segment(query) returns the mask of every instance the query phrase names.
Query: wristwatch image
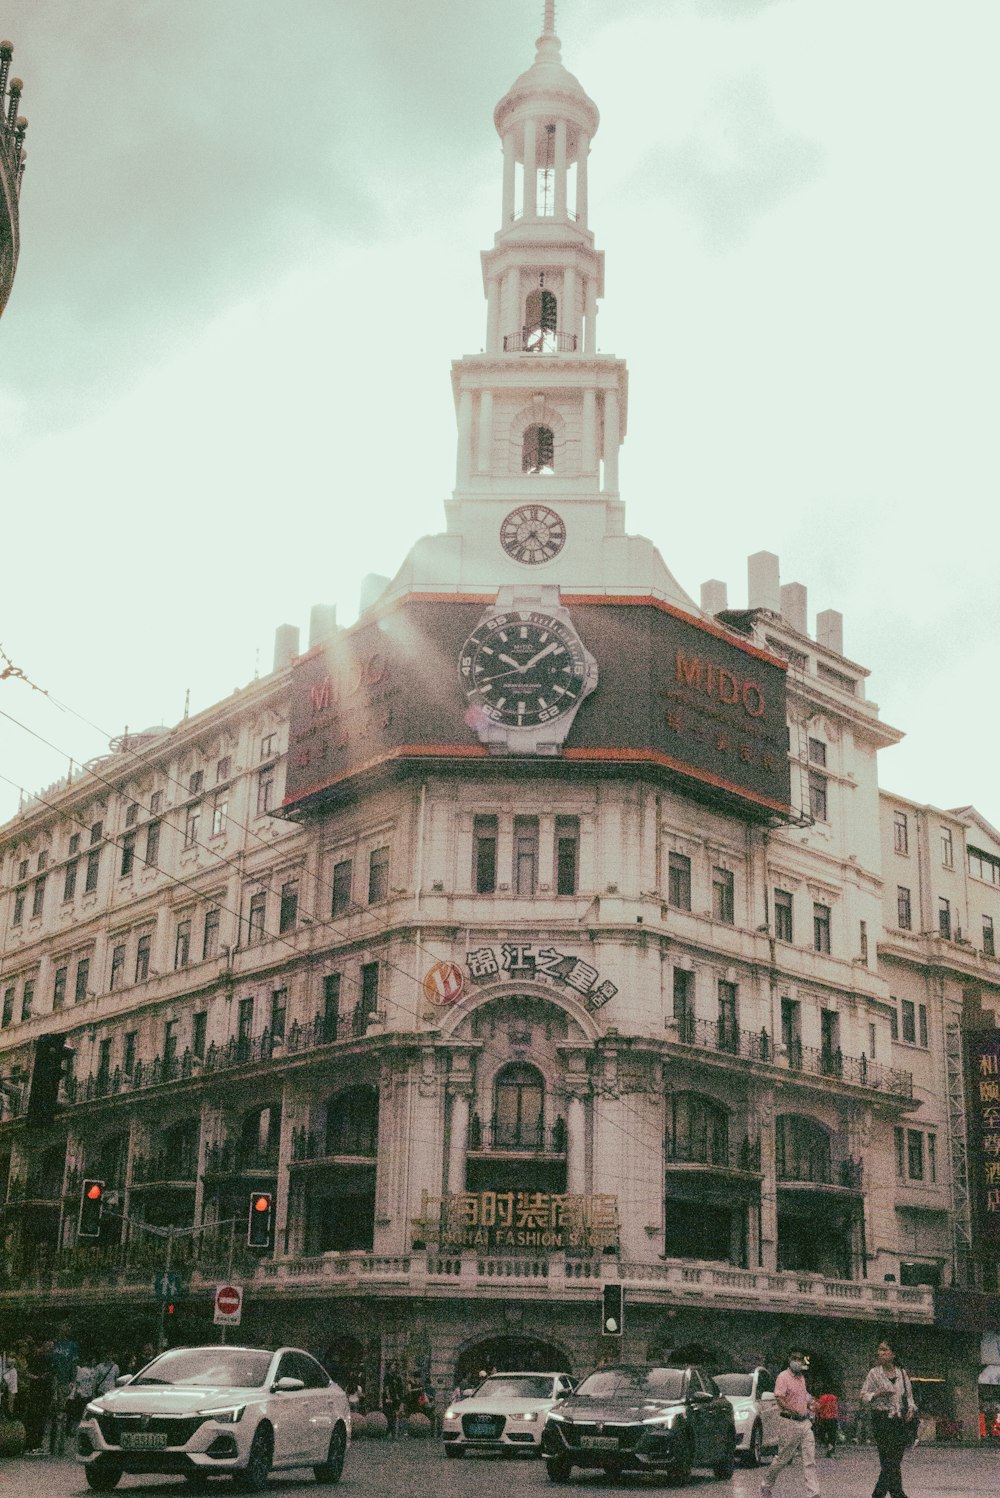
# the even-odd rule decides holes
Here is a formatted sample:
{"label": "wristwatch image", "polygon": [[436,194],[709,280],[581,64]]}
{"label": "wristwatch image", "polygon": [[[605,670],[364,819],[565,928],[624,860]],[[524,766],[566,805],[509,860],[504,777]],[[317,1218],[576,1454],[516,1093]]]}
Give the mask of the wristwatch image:
{"label": "wristwatch image", "polygon": [[510,585],[500,589],[495,604],[487,610],[462,647],[459,660],[459,677],[471,711],[469,719],[481,742],[496,754],[556,754],[561,749],[580,705],[598,684],[597,661],[585,648],[568,611],[560,603],[558,586]]}

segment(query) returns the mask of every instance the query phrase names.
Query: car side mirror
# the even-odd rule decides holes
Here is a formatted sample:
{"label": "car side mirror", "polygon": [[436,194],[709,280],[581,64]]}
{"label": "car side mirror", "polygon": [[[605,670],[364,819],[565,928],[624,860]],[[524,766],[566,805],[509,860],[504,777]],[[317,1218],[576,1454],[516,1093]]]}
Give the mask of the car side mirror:
{"label": "car side mirror", "polygon": [[713,1397],[709,1392],[702,1390],[692,1390],[689,1394],[689,1398],[692,1403],[703,1404],[711,1401]]}
{"label": "car side mirror", "polygon": [[119,1375],[115,1381],[116,1387],[119,1387],[130,1384],[133,1380],[134,1376],[133,1374],[126,1374],[124,1375]]}
{"label": "car side mirror", "polygon": [[287,1376],[283,1376],[275,1381],[271,1389],[276,1392],[292,1392],[299,1391],[305,1388],[304,1380],[298,1378]]}
{"label": "car side mirror", "polygon": [[776,1398],[774,1391],[764,1391],[758,1396],[762,1401],[767,1400],[774,1402]]}

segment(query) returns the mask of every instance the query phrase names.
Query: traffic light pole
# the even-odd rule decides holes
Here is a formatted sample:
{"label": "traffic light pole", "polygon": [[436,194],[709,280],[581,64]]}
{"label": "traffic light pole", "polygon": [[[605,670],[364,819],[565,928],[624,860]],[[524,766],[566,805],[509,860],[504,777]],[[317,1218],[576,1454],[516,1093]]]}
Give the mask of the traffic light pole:
{"label": "traffic light pole", "polygon": [[[230,1235],[227,1259],[226,1283],[231,1284],[235,1245],[235,1229],[237,1219],[233,1218],[230,1222]],[[227,1337],[227,1325],[224,1321],[221,1326],[221,1333],[220,1344],[225,1346]]]}

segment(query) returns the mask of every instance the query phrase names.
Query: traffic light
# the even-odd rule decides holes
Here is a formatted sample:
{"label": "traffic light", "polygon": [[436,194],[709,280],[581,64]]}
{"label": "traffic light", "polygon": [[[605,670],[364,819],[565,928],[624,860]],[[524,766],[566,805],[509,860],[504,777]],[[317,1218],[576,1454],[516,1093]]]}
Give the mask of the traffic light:
{"label": "traffic light", "polygon": [[100,1236],[104,1195],[104,1181],[89,1179],[82,1181],[77,1238],[96,1238]]}
{"label": "traffic light", "polygon": [[45,1126],[51,1123],[55,1114],[64,1065],[73,1054],[72,1049],[66,1045],[63,1035],[47,1034],[35,1039],[32,1071],[26,1118],[28,1126]]}
{"label": "traffic light", "polygon": [[623,1285],[618,1284],[606,1284],[603,1288],[601,1333],[606,1336],[621,1336],[623,1331]]}
{"label": "traffic light", "polygon": [[273,1194],[269,1192],[255,1192],[250,1195],[248,1220],[247,1245],[253,1248],[269,1249],[272,1245],[273,1221]]}

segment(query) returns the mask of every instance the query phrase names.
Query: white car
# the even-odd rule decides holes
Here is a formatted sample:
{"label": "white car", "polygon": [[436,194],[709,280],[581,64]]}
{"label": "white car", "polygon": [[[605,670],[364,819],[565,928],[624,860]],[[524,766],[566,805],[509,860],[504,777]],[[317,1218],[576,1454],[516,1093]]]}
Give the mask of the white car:
{"label": "white car", "polygon": [[780,1412],[774,1392],[774,1377],[764,1368],[758,1368],[749,1373],[722,1373],[715,1375],[715,1381],[720,1391],[733,1406],[737,1439],[737,1454],[746,1466],[759,1466],[764,1450],[777,1450],[780,1437]]}
{"label": "white car", "polygon": [[315,1359],[301,1350],[283,1347],[275,1351],[220,1345],[174,1348],[160,1354],[136,1374],[87,1404],[77,1432],[77,1450],[89,1488],[100,1492],[113,1490],[123,1474],[181,1473],[195,1487],[214,1474],[230,1474],[241,1491],[255,1492],[265,1489],[270,1471],[311,1466],[318,1483],[336,1483],[340,1479],[352,1429],[348,1399]]}
{"label": "white car", "polygon": [[450,1458],[462,1458],[468,1450],[525,1451],[532,1455],[539,1455],[541,1434],[549,1410],[573,1390],[576,1381],[565,1373],[525,1371],[490,1375],[468,1397],[452,1402],[445,1411],[442,1430],[445,1454]]}

